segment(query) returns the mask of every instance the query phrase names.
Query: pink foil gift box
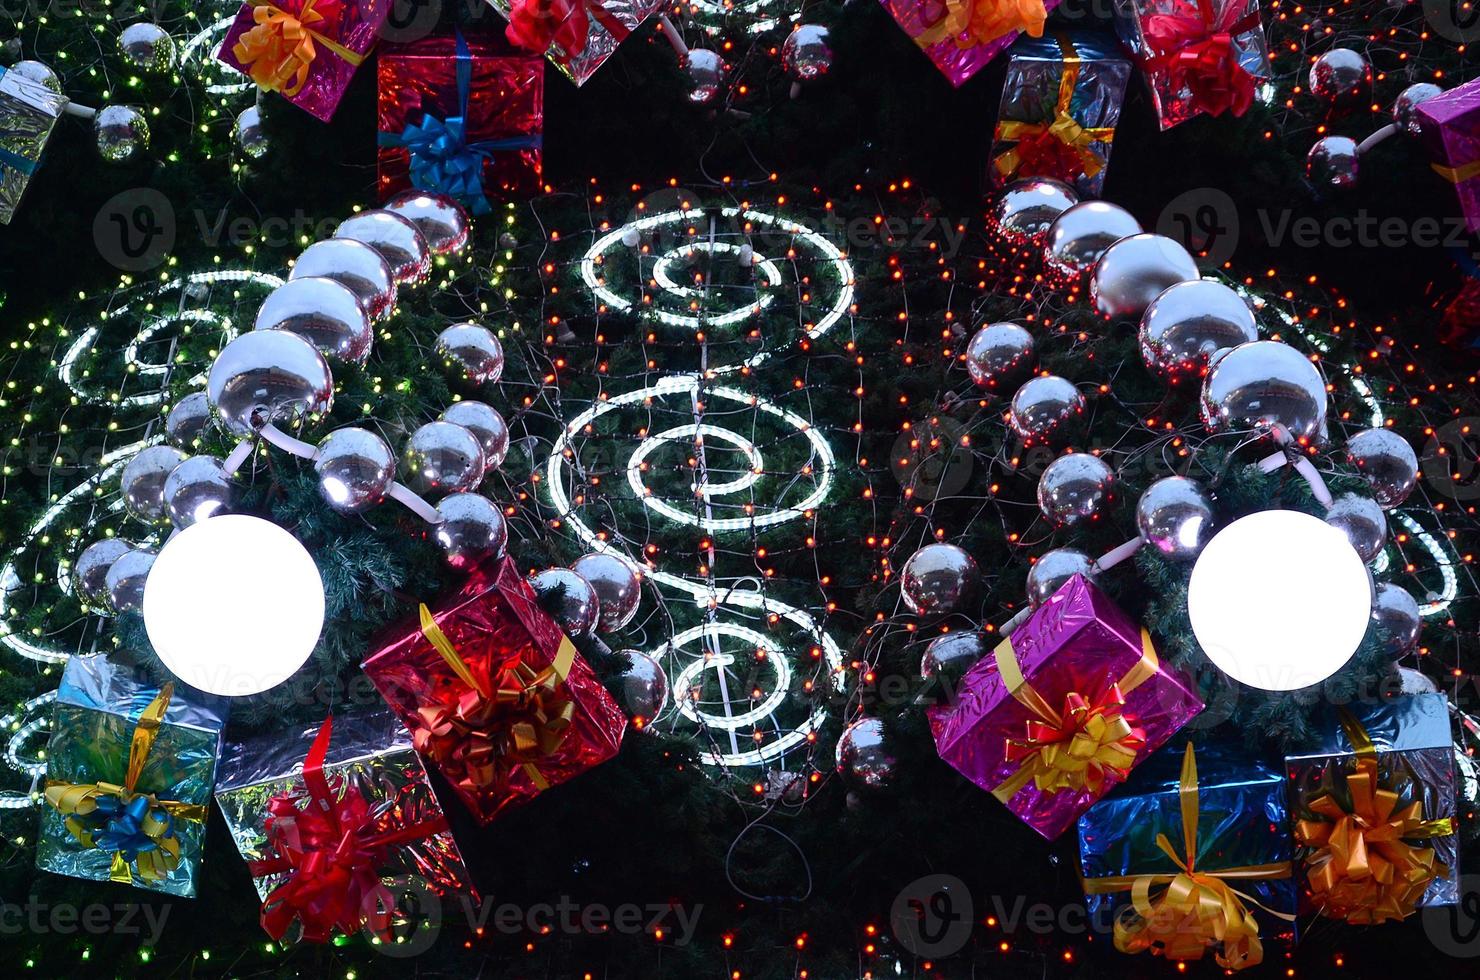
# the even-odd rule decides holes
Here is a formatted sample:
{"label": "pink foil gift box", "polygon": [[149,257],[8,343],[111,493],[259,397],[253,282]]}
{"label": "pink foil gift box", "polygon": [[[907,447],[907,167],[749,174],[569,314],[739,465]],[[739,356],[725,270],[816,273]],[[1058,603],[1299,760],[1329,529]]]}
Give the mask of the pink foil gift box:
{"label": "pink foil gift box", "polygon": [[1472,232],[1480,232],[1480,78],[1422,102],[1416,109],[1423,140],[1429,153],[1432,167],[1444,179],[1455,185],[1467,227]]}
{"label": "pink foil gift box", "polygon": [[1073,826],[1078,818],[1204,707],[1188,680],[1160,661],[1148,633],[1085,578],[1076,575],[962,678],[955,703],[930,709],[930,723],[940,757],[1007,805],[1019,818],[1051,841]]}
{"label": "pink foil gift box", "polygon": [[393,0],[246,0],[216,54],[219,61],[250,77],[262,89],[279,92],[291,102],[325,122],[331,119],[353,76],[374,45],[391,9]]}
{"label": "pink foil gift box", "polygon": [[[881,0],[900,27],[908,34],[955,87],[961,86],[1012,44],[1022,31],[1013,29],[998,33],[990,25],[1002,22],[1000,12],[1034,5],[1037,0]],[[1060,0],[1046,0],[1042,5],[1045,13],[1057,6]],[[1041,36],[1041,27],[1033,36]]]}

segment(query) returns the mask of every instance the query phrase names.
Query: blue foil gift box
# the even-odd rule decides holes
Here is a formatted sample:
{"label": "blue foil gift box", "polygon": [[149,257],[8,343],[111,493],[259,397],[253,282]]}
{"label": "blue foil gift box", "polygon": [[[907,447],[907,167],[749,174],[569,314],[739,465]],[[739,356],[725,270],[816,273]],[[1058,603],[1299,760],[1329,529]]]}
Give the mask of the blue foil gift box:
{"label": "blue foil gift box", "polygon": [[36,863],[43,870],[80,878],[120,882],[183,897],[193,898],[228,702],[177,684],[155,685],[148,678],[99,656],[73,656],[68,662],[56,698]]}
{"label": "blue foil gift box", "polygon": [[1235,970],[1258,965],[1270,943],[1294,944],[1298,889],[1293,874],[1293,850],[1283,774],[1276,767],[1253,758],[1236,746],[1217,744],[1195,749],[1179,739],[1148,759],[1114,794],[1096,803],[1078,820],[1081,869],[1091,923],[1112,930],[1115,948],[1128,953],[1148,951],[1176,960],[1196,960],[1211,952],[1220,966]]}
{"label": "blue foil gift box", "polygon": [[1460,892],[1459,845],[1455,829],[1457,776],[1447,702],[1442,694],[1422,694],[1371,704],[1334,707],[1324,714],[1317,738],[1285,758],[1303,910],[1360,924],[1402,920],[1420,907],[1458,905]]}

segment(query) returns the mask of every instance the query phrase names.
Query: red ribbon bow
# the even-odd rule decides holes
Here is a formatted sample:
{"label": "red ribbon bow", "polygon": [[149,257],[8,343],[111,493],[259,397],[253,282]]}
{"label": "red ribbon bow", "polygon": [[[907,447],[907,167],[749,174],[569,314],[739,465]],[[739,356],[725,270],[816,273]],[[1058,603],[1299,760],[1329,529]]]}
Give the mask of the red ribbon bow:
{"label": "red ribbon bow", "polygon": [[1167,72],[1173,91],[1190,90],[1193,109],[1215,116],[1230,110],[1234,116],[1242,116],[1251,105],[1257,81],[1239,61],[1233,38],[1260,26],[1258,8],[1245,13],[1241,3],[1231,0],[1215,15],[1211,0],[1198,0],[1198,13],[1153,14],[1145,19],[1144,36],[1151,53],[1142,66],[1148,70]]}
{"label": "red ribbon bow", "polygon": [[512,44],[537,53],[545,53],[557,45],[566,63],[580,55],[588,44],[591,18],[595,19],[619,43],[630,34],[629,29],[595,0],[515,0],[509,11],[506,37]]}

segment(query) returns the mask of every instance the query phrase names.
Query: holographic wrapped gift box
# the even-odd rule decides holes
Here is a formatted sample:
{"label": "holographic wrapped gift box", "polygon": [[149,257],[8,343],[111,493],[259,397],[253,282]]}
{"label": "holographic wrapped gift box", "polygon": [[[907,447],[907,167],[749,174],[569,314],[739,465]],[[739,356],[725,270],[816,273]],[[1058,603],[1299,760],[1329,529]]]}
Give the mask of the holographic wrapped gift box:
{"label": "holographic wrapped gift box", "polygon": [[1082,576],[1074,576],[988,655],[963,676],[955,702],[930,709],[930,723],[940,757],[994,796],[1048,840],[1060,836],[1090,806],[1126,778],[1132,768],[1167,740],[1204,706],[1182,674],[1161,663],[1148,633]]}
{"label": "holographic wrapped gift box", "polygon": [[1058,5],[1058,0],[881,0],[891,15],[954,86],[960,87],[1012,44],[1024,30],[1034,37],[1041,36],[1046,13]]}
{"label": "holographic wrapped gift box", "polygon": [[535,192],[540,188],[544,65],[542,58],[515,49],[499,38],[458,33],[381,49],[378,64],[378,192],[382,201],[409,187],[449,194],[480,215],[490,210],[489,195]]}
{"label": "holographic wrapped gift box", "polygon": [[48,753],[46,804],[42,809],[36,864],[44,870],[86,879],[121,882],[182,897],[194,897],[209,806],[226,713],[226,701],[176,684],[160,687],[133,670],[112,663],[102,656],[70,657],[58,691]]}
{"label": "holographic wrapped gift box", "polygon": [[66,97],[29,78],[0,67],[0,225],[8,224],[13,217],[23,194],[38,166],[53,128],[68,103]]}
{"label": "holographic wrapped gift box", "polygon": [[402,908],[405,894],[445,896],[473,890],[465,864],[408,733],[393,713],[383,707],[354,711],[288,735],[268,735],[228,744],[223,751],[216,799],[263,903],[262,926],[274,939],[316,942],[363,930],[383,938],[393,934],[392,926],[409,918]]}
{"label": "holographic wrapped gift box", "polygon": [[1416,110],[1421,129],[1421,137],[1428,152],[1433,170],[1456,188],[1462,213],[1469,231],[1480,233],[1480,79],[1475,79],[1420,103]]}
{"label": "holographic wrapped gift box", "polygon": [[1146,78],[1153,106],[1163,130],[1199,115],[1243,114],[1249,108],[1259,85],[1270,79],[1268,44],[1261,24],[1258,0],[1116,0],[1116,28]]}
{"label": "holographic wrapped gift box", "polygon": [[1064,31],[1036,39],[1020,39],[1009,52],[1009,63],[999,110],[992,153],[991,176],[999,185],[1027,177],[1052,177],[1074,186],[1084,196],[1100,195],[1131,68],[1110,34],[1093,31]]}
{"label": "holographic wrapped gift box", "polygon": [[1285,759],[1303,909],[1359,925],[1403,919],[1420,907],[1457,905],[1460,894],[1459,844],[1456,829],[1456,766],[1446,698],[1441,694],[1423,694],[1372,704],[1337,707],[1328,712],[1317,738]]}
{"label": "holographic wrapped gift box", "polygon": [[500,813],[617,755],[627,718],[555,622],[536,603],[534,593],[509,558],[473,570],[462,589],[433,610],[423,606],[419,623],[393,632],[363,664],[363,668],[412,733],[414,748],[438,767],[479,823],[489,824]]}
{"label": "holographic wrapped gift box", "polygon": [[245,0],[217,53],[217,59],[252,79],[261,89],[279,92],[291,102],[323,121],[330,121],[354,75],[372,49],[390,13],[393,0]]}
{"label": "holographic wrapped gift box", "polygon": [[505,36],[517,47],[545,56],[578,86],[582,85],[648,17],[669,5],[663,0],[486,0],[490,5],[509,21]]}
{"label": "holographic wrapped gift box", "polygon": [[[1283,771],[1230,744],[1212,744],[1196,749],[1192,772],[1186,772],[1188,746],[1175,739],[1138,768],[1123,786],[1091,807],[1078,821],[1081,869],[1091,921],[1100,929],[1113,928],[1115,947],[1128,954],[1151,949],[1174,960],[1197,960],[1210,952],[1223,967],[1237,970],[1278,956],[1271,943],[1287,949],[1295,943],[1298,890],[1293,874],[1291,835]],[[1205,900],[1218,912],[1201,916],[1192,910]],[[1139,909],[1134,896],[1138,882],[1147,890]],[[1188,870],[1199,876],[1195,886]]]}

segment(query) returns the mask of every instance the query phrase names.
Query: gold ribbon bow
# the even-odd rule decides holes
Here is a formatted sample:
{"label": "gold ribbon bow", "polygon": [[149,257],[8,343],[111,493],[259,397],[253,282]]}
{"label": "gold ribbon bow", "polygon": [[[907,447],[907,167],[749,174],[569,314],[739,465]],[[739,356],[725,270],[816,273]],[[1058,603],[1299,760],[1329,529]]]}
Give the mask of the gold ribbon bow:
{"label": "gold ribbon bow", "polygon": [[1458,167],[1451,167],[1436,163],[1430,164],[1433,170],[1448,182],[1458,184],[1472,179],[1480,175],[1480,160],[1475,160]]}
{"label": "gold ribbon bow", "polygon": [[1449,872],[1432,848],[1409,843],[1453,834],[1452,819],[1423,820],[1423,800],[1415,794],[1407,804],[1401,804],[1412,782],[1403,774],[1395,774],[1386,781],[1379,778],[1377,749],[1366,730],[1346,709],[1340,711],[1340,722],[1355,751],[1353,767],[1344,777],[1345,794],[1338,793],[1334,773],[1323,779],[1323,791],[1305,806],[1312,817],[1298,820],[1295,827],[1296,842],[1313,849],[1304,862],[1314,899],[1322,905],[1322,914],[1357,924],[1375,924],[1409,917],[1433,880]]}
{"label": "gold ribbon bow", "polygon": [[248,70],[249,75],[262,89],[281,92],[290,98],[301,91],[308,78],[310,66],[316,55],[316,42],[356,68],[362,63],[363,57],[309,26],[324,22],[325,18],[315,7],[319,0],[304,0],[297,13],[291,13],[273,5],[269,0],[246,0],[253,8],[254,26],[240,37],[232,49],[233,56]]}
{"label": "gold ribbon bow", "polygon": [[1106,778],[1112,774],[1123,778],[1146,741],[1123,714],[1126,696],[1158,672],[1159,661],[1148,631],[1142,629],[1142,657],[1095,701],[1073,691],[1066,695],[1064,712],[1056,711],[1026,679],[1009,637],[1003,640],[992,653],[1008,693],[1035,716],[1027,722],[1026,739],[1008,739],[1007,758],[1020,763],[1018,770],[991,791],[1004,804],[1031,780],[1040,791],[1054,793],[1088,787],[1097,792],[1103,788]]}
{"label": "gold ribbon bow", "polygon": [[995,140],[1017,144],[994,158],[993,165],[999,175],[1005,178],[1017,173],[1023,162],[1023,154],[1020,149],[1024,141],[1051,138],[1061,143],[1077,156],[1085,177],[1094,178],[1104,167],[1104,162],[1093,147],[1094,143],[1113,142],[1114,127],[1083,127],[1069,114],[1072,99],[1082,67],[1082,60],[1072,42],[1066,35],[1060,34],[1055,37],[1060,47],[1063,66],[1052,122],[999,121],[996,128]]}
{"label": "gold ribbon bow", "polygon": [[139,830],[156,845],[154,849],[138,852],[132,863],[121,850],[113,852],[109,879],[125,884],[132,883],[134,868],[142,879],[149,882],[162,880],[179,866],[180,842],[171,831],[171,818],[201,822],[207,818],[206,806],[158,799],[152,794],[137,794],[136,786],[146,764],[159,728],[173,695],[173,683],[166,683],[141,714],[133,732],[125,778],[122,784],[103,782],[82,784],[56,780],[48,781],[45,791],[46,802],[64,816],[67,830],[86,848],[98,847],[94,831],[83,819],[98,811],[100,797],[114,797],[124,807],[137,800],[147,801],[147,808]]}
{"label": "gold ribbon bow", "polygon": [[1179,798],[1183,835],[1183,852],[1180,856],[1165,833],[1157,836],[1158,847],[1178,866],[1180,872],[1106,877],[1084,880],[1085,894],[1099,895],[1130,891],[1132,901],[1115,923],[1113,941],[1118,951],[1133,954],[1147,950],[1172,960],[1198,960],[1214,945],[1216,962],[1225,969],[1238,970],[1258,965],[1264,957],[1256,920],[1245,902],[1251,903],[1282,920],[1295,921],[1292,914],[1276,912],[1232,886],[1229,882],[1286,879],[1292,874],[1292,862],[1286,861],[1212,871],[1197,869],[1199,800],[1194,747],[1188,742],[1179,781]]}
{"label": "gold ribbon bow", "polygon": [[943,13],[913,37],[922,49],[944,40],[952,40],[959,49],[967,49],[992,42],[1014,31],[1024,31],[1034,37],[1042,36],[1047,11],[1042,0],[943,0]]}

